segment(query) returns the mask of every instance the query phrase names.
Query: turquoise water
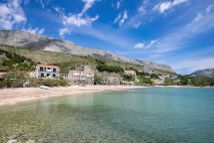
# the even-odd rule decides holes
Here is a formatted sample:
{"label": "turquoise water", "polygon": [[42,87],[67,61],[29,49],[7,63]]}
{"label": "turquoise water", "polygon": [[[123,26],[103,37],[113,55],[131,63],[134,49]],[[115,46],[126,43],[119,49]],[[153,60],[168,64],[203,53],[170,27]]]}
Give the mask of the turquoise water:
{"label": "turquoise water", "polygon": [[59,143],[76,142],[83,142],[130,143],[132,142],[137,143],[157,143],[165,143],[176,142],[180,143],[184,142],[195,143],[214,143],[214,89],[202,89],[197,88],[193,89],[181,88],[149,88],[147,89],[136,89],[120,92],[99,93],[77,96],[63,97],[55,99],[43,100],[33,103],[7,108],[0,109],[0,142],[6,142],[10,138],[15,138],[20,141],[31,139],[35,140],[35,142]]}

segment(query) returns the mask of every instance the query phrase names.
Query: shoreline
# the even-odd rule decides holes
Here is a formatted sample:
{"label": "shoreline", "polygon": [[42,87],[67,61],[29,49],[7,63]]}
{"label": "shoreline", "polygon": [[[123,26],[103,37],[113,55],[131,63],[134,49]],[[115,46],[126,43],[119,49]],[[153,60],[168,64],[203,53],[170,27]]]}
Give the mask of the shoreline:
{"label": "shoreline", "polygon": [[30,102],[38,101],[40,100],[50,98],[48,99],[66,96],[78,95],[85,94],[95,93],[104,92],[123,91],[130,89],[143,88],[211,88],[213,89],[214,87],[205,87],[185,86],[180,86],[176,85],[172,86],[162,86],[158,85],[154,86],[120,86],[122,85],[116,86],[94,85],[90,85],[92,86],[84,86],[86,87],[79,86],[59,87],[53,87],[46,89],[32,87],[28,88],[13,88],[15,89],[10,88],[0,89],[0,108],[6,106],[11,106],[19,104],[22,104]]}
{"label": "shoreline", "polygon": [[66,96],[78,95],[82,94],[86,94],[104,92],[123,91],[130,89],[139,88],[143,88],[145,87],[131,86],[98,86],[94,85],[96,86],[87,86],[83,87],[79,86],[59,87],[52,87],[47,89],[35,88],[17,88],[11,89],[13,88],[5,89],[1,89],[0,92],[0,108],[6,106],[11,106],[19,104],[22,104],[30,102],[38,101],[40,100],[50,98],[48,99]]}

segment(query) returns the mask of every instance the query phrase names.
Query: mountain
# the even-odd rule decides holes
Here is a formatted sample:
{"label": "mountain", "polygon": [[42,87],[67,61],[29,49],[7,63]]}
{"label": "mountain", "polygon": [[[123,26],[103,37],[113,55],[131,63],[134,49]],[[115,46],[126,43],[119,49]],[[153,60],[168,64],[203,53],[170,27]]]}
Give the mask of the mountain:
{"label": "mountain", "polygon": [[196,77],[214,77],[214,68],[208,68],[210,69],[198,70],[196,71],[191,74],[191,76]]}
{"label": "mountain", "polygon": [[144,72],[148,73],[152,72],[163,71],[170,72],[174,72],[172,68],[170,66],[162,64],[159,64],[149,61],[135,60],[136,63],[141,65],[144,66]]}
{"label": "mountain", "polygon": [[73,55],[84,56],[89,56],[87,55],[101,57],[107,59],[114,60],[136,64],[140,65],[144,67],[144,71],[147,72],[159,71],[174,72],[170,66],[159,64],[153,63],[155,62],[136,60],[131,60],[125,57],[119,56],[109,51],[100,50],[88,48],[85,48],[77,45],[69,41],[64,40],[60,39],[56,39],[39,35],[33,34],[26,32],[22,31],[6,30],[0,30],[0,44],[3,45],[7,45],[17,47],[21,47],[30,48],[34,50],[42,50],[47,51],[56,52]]}
{"label": "mountain", "polygon": [[47,37],[29,33],[28,32],[20,31],[0,30],[0,44],[13,46],[18,47],[24,47],[31,48],[35,50],[43,50],[47,51],[58,52],[67,54],[85,56],[89,55],[100,56],[109,59],[117,60],[121,60],[128,61],[128,59],[121,56],[118,56],[108,51],[99,50],[95,49],[88,48],[84,48],[73,43],[69,41],[59,39],[55,39]]}

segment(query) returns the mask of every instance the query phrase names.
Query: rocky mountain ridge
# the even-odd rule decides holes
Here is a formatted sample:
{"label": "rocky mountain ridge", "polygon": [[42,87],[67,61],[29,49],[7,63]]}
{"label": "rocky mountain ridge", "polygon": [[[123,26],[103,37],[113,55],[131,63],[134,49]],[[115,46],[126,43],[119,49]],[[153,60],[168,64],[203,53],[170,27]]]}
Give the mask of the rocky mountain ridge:
{"label": "rocky mountain ridge", "polygon": [[157,64],[153,62],[147,61],[135,60],[131,60],[125,57],[119,56],[109,51],[100,50],[88,48],[85,48],[77,45],[69,41],[47,37],[39,35],[28,33],[29,32],[10,30],[0,30],[0,44],[4,45],[8,45],[16,47],[23,47],[30,48],[34,50],[41,50],[48,51],[57,52],[74,55],[85,56],[89,55],[92,56],[97,56],[102,57],[106,59],[108,59],[126,62],[130,62],[136,64],[142,65],[144,67],[144,71],[147,72],[153,72],[157,70],[165,71],[170,72],[174,72],[170,66],[161,64]]}
{"label": "rocky mountain ridge", "polygon": [[194,72],[191,74],[190,75],[194,77],[214,77],[214,68],[207,68],[209,69],[198,70]]}

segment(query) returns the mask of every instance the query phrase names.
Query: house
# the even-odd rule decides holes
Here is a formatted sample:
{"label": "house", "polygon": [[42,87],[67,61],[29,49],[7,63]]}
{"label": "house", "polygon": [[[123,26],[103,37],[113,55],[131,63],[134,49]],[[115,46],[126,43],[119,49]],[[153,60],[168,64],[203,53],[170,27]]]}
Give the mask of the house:
{"label": "house", "polygon": [[121,80],[121,78],[119,74],[115,73],[102,72],[102,73],[99,72],[95,74],[100,77],[101,77],[101,84],[106,85],[119,85]]}
{"label": "house", "polygon": [[107,76],[107,83],[110,85],[119,85],[120,83],[120,76],[119,75],[115,73],[111,73],[111,74]]}
{"label": "house", "polygon": [[158,78],[157,79],[153,79],[153,82],[157,85],[163,85],[166,78],[169,78],[174,80],[175,77],[177,77],[177,76],[173,76],[169,74],[161,74],[163,75],[158,75]]}
{"label": "house", "polygon": [[80,67],[74,70],[70,70],[68,74],[67,78],[70,82],[70,84],[77,85],[83,84],[86,85],[90,85],[94,84],[94,73],[95,73],[93,69],[89,66],[83,66],[85,67]]}
{"label": "house", "polygon": [[35,77],[38,78],[48,78],[52,79],[59,78],[60,76],[60,68],[57,66],[51,65],[41,64],[37,64],[36,66],[35,73]]}
{"label": "house", "polygon": [[124,70],[124,73],[127,75],[131,76],[136,77],[136,71],[134,70]]}

